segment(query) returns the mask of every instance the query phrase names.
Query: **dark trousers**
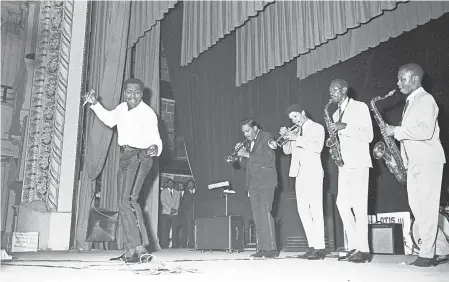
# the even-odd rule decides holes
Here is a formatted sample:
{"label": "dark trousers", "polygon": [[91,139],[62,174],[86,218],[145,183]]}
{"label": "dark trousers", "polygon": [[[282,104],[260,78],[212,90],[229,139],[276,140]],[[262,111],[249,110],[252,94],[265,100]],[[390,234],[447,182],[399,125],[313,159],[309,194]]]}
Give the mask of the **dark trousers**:
{"label": "dark trousers", "polygon": [[141,208],[137,201],[141,189],[145,178],[152,166],[153,162],[153,158],[146,155],[144,150],[135,150],[131,151],[121,151],[118,173],[119,215],[119,222],[123,227],[125,235],[125,246],[127,250],[135,248],[138,246],[145,246],[149,244],[148,236],[145,227],[144,220]]}
{"label": "dark trousers", "polygon": [[187,247],[191,247],[192,248],[195,246],[194,231],[195,224],[193,216],[194,215],[190,216],[186,215],[185,221],[187,232]]}
{"label": "dark trousers", "polygon": [[[187,231],[187,225],[186,218],[185,214],[182,213],[175,216],[175,219],[176,223],[172,230],[172,238],[177,237],[178,239],[178,244],[171,244],[175,247],[187,248],[187,238],[188,240]],[[181,237],[180,235],[179,237],[180,233],[181,231]]]}
{"label": "dark trousers", "polygon": [[[167,248],[169,245],[169,239],[170,227],[172,230],[172,247],[175,248],[179,247],[179,231],[180,227],[177,226],[181,225],[180,221],[180,218],[176,215],[172,215],[162,214],[160,220],[161,218],[161,236],[160,241],[162,249],[163,248]],[[178,232],[175,231],[177,230]]]}
{"label": "dark trousers", "polygon": [[275,227],[274,220],[271,213],[274,196],[274,186],[273,188],[263,189],[252,189],[249,191],[254,220],[256,229],[257,245],[257,250],[264,251],[272,251],[277,250],[276,243],[275,231]]}

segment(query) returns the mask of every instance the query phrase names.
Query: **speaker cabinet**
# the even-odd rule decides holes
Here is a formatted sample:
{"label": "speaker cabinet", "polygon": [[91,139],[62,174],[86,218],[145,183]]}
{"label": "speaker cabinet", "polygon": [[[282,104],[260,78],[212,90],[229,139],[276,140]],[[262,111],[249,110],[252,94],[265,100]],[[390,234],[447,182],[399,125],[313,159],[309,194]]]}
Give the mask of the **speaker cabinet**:
{"label": "speaker cabinet", "polygon": [[371,253],[378,254],[404,254],[404,241],[402,228],[402,224],[369,224],[369,241]]}
{"label": "speaker cabinet", "polygon": [[227,217],[198,218],[195,223],[195,250],[217,250],[240,251],[244,250],[244,221],[242,217],[238,216],[225,216]]}

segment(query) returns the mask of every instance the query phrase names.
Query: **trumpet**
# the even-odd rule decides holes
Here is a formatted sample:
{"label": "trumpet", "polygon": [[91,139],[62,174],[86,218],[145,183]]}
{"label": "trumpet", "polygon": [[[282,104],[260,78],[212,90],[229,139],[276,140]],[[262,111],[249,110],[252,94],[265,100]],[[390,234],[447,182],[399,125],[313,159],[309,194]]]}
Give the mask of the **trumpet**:
{"label": "trumpet", "polygon": [[276,148],[281,147],[286,144],[289,140],[286,138],[285,138],[287,134],[293,132],[299,128],[300,127],[296,124],[294,124],[294,125],[287,129],[287,131],[282,135],[275,140],[272,139],[268,141],[268,145],[271,149],[275,150]]}
{"label": "trumpet", "polygon": [[251,142],[250,141],[249,139],[245,139],[245,141],[244,141],[235,149],[233,153],[232,153],[226,157],[226,162],[231,163],[233,163],[237,161],[237,160],[241,158],[238,155],[238,153],[240,150],[241,149],[249,143],[247,142]]}

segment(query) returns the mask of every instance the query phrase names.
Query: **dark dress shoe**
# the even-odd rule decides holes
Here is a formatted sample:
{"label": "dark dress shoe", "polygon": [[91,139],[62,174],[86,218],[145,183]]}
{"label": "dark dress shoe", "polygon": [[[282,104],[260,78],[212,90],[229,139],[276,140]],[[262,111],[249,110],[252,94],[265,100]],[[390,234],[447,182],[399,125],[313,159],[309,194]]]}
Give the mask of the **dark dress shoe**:
{"label": "dark dress shoe", "polygon": [[350,257],[356,253],[356,249],[352,249],[354,250],[351,250],[345,254],[346,255],[340,256],[338,257],[338,261],[347,261],[349,258]]}
{"label": "dark dress shoe", "polygon": [[279,256],[279,252],[277,250],[273,250],[271,251],[266,251],[262,253],[262,256],[266,258],[275,258]]}
{"label": "dark dress shoe", "polygon": [[301,255],[298,255],[297,258],[304,259],[308,259],[308,256],[312,254],[315,250],[313,247],[312,248],[308,248],[310,249],[305,253]]}
{"label": "dark dress shoe", "polygon": [[132,257],[126,259],[125,262],[128,263],[139,263],[143,262],[141,260],[142,254],[140,254],[136,252],[131,256]]}
{"label": "dark dress shoe", "polygon": [[408,264],[411,265],[419,267],[425,267],[436,266],[438,263],[436,259],[432,258],[428,258],[418,257],[416,260]]}
{"label": "dark dress shoe", "polygon": [[264,251],[260,251],[261,250],[257,251],[257,252],[250,255],[250,257],[258,258],[263,257]]}
{"label": "dark dress shoe", "polygon": [[449,262],[449,254],[445,255],[437,255],[434,259],[437,265],[442,264]]}
{"label": "dark dress shoe", "polygon": [[348,258],[348,261],[356,263],[362,263],[371,262],[372,258],[372,256],[370,253],[362,252],[359,251],[355,253]]}
{"label": "dark dress shoe", "polygon": [[328,252],[324,249],[316,249],[308,256],[308,260],[320,260],[325,258],[327,253]]}
{"label": "dark dress shoe", "polygon": [[126,260],[125,256],[125,252],[124,254],[120,255],[122,256],[116,257],[109,259],[111,261],[124,261]]}

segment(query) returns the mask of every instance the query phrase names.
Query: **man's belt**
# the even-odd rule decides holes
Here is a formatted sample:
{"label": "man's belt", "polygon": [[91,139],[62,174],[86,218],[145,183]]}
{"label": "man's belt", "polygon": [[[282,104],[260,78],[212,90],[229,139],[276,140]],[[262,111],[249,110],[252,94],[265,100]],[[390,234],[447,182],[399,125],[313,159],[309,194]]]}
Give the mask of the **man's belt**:
{"label": "man's belt", "polygon": [[130,145],[125,145],[120,147],[122,151],[127,152],[142,150],[142,149],[137,148],[129,146]]}

